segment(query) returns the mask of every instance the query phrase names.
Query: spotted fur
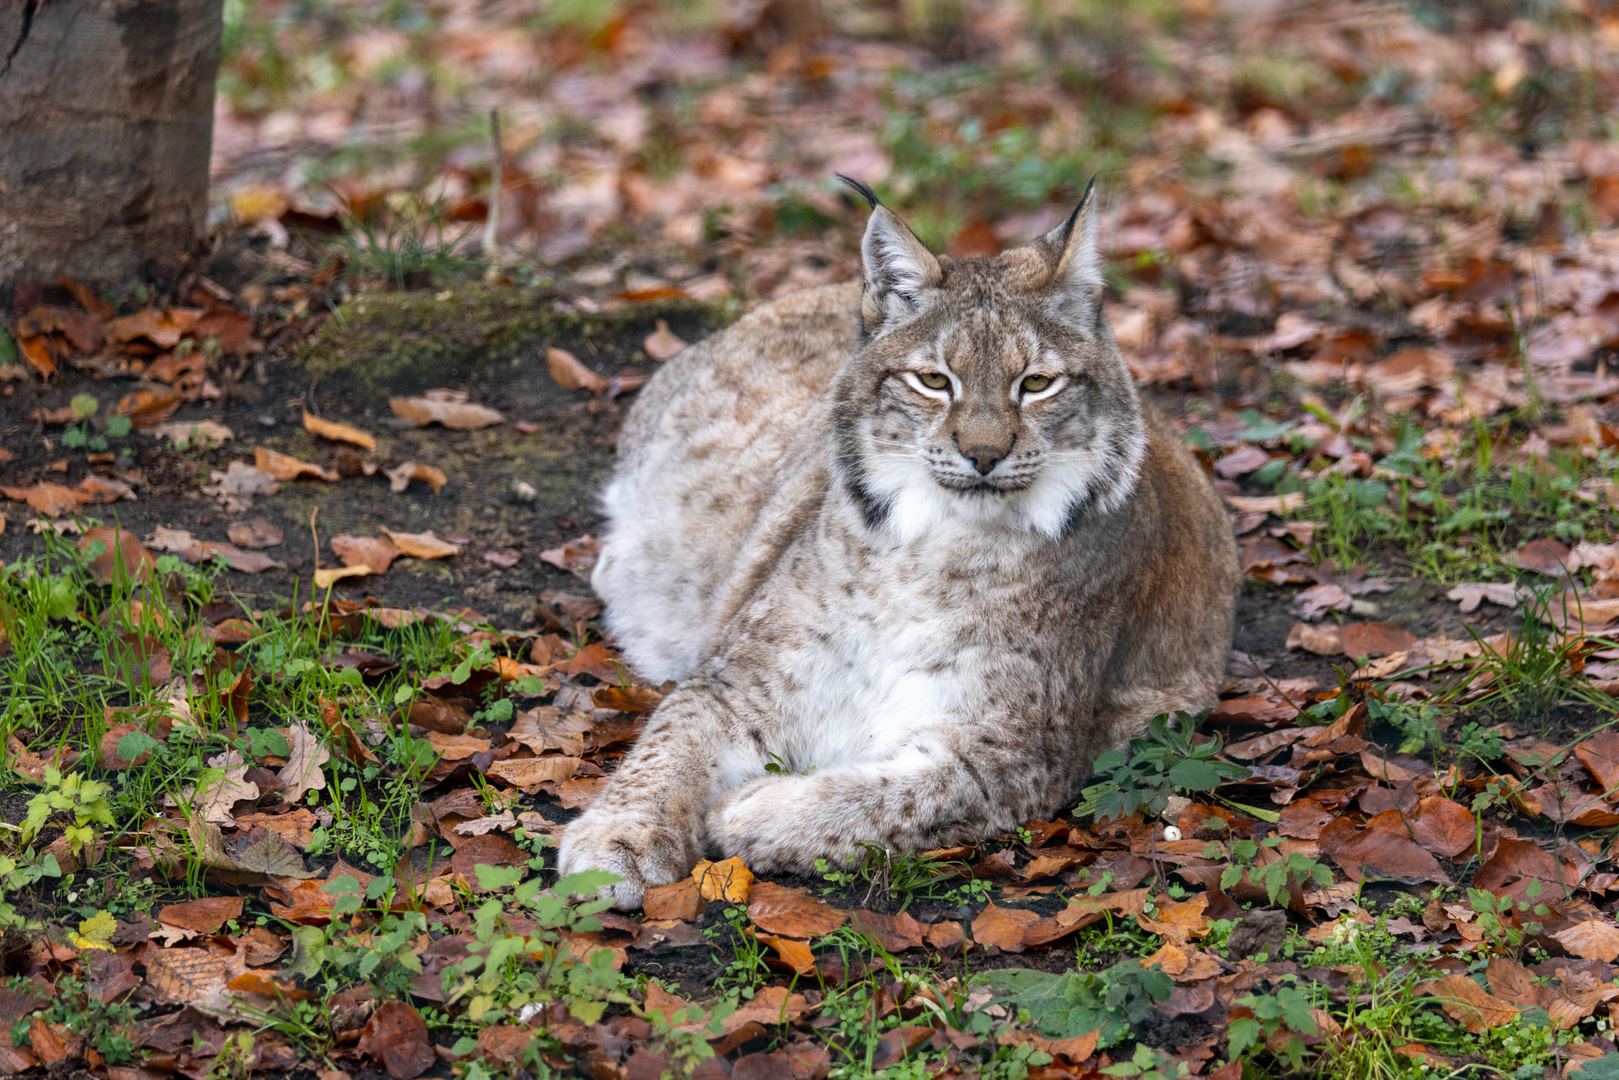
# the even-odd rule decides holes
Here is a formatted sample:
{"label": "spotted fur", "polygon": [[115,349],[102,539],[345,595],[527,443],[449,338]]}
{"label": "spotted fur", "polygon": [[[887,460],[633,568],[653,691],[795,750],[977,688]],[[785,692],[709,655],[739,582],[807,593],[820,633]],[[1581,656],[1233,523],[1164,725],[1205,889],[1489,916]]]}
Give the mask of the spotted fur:
{"label": "spotted fur", "polygon": [[931,254],[896,216],[875,202],[863,247],[866,281],[805,291],[765,306],[668,362],[643,391],[622,432],[622,464],[605,497],[611,527],[593,582],[607,603],[606,620],[634,668],[653,681],[679,680],[599,798],[562,835],[561,870],[607,869],[626,879],[611,890],[619,907],[638,907],[646,887],[683,878],[700,856],[739,856],[761,873],[858,858],[865,843],[918,850],[1054,814],[1079,791],[1095,755],[1141,733],[1154,714],[1212,704],[1229,647],[1238,572],[1234,544],[1218,498],[1192,457],[1155,413],[1143,408],[1102,311],[1094,215],[1089,197],[1066,223],[1030,245],[995,257],[954,260]]}

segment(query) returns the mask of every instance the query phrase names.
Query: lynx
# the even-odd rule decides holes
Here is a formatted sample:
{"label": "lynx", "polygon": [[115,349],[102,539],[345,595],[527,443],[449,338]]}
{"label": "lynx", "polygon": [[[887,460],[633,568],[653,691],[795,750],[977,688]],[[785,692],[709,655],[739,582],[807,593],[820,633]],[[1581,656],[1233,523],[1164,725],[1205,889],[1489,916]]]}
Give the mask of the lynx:
{"label": "lynx", "polygon": [[644,388],[622,431],[620,468],[604,495],[610,527],[592,582],[606,603],[605,621],[634,669],[653,681],[678,680],[597,800],[562,834],[560,870],[606,869],[624,880],[603,890],[623,909],[639,907],[646,888],[686,877],[699,857],[740,856],[755,872],[800,872],[861,857],[869,844],[896,850],[937,847],[1054,814],[1077,794],[1095,756],[1141,734],[1155,715],[1213,704],[1230,647],[1238,572],[1234,542],[1217,493],[1161,415],[1143,406],[1102,310],[1103,280],[1091,190],[1063,224],[1026,246],[991,257],[938,257],[864,187],[849,181],[872,206],[862,245],[865,281],[806,290],[771,303],[669,361]]}

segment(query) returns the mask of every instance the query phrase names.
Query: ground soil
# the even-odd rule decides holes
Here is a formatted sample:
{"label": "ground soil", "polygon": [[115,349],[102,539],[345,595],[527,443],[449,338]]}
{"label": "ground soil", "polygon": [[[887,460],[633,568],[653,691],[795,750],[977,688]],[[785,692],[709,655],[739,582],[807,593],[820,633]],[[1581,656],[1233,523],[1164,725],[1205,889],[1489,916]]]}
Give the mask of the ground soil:
{"label": "ground soil", "polygon": [[[380,527],[468,540],[460,557],[434,562],[399,559],[385,576],[341,582],[334,595],[353,598],[374,594],[393,604],[470,608],[501,625],[512,626],[545,590],[587,592],[584,582],[539,560],[539,553],[599,527],[596,500],[613,463],[614,439],[629,399],[607,400],[561,389],[547,373],[546,347],[563,347],[609,378],[628,368],[652,369],[640,344],[661,317],[685,339],[695,340],[726,319],[721,311],[687,302],[638,304],[595,315],[569,310],[552,295],[474,285],[436,292],[364,294],[345,304],[296,350],[265,358],[262,383],[251,376],[220,400],[184,404],[172,419],[222,422],[237,434],[233,442],[206,450],[177,451],[140,430],[113,445],[134,451],[128,465],[142,477],[137,499],[85,510],[146,538],[158,526],[188,530],[199,540],[225,541],[229,521],[264,516],[284,531],[284,542],[266,551],[287,568],[254,575],[227,571],[222,583],[248,606],[263,608],[309,594],[316,560],[312,531],[321,538],[320,566],[337,564],[328,542],[336,534],[376,535]],[[99,380],[64,366],[51,383],[8,384],[0,402],[0,442],[16,456],[6,468],[7,484],[77,483],[88,470],[84,452],[63,449],[60,431],[24,419],[36,409],[58,409],[83,392],[95,395],[106,408],[136,387],[134,380]],[[258,497],[250,510],[233,514],[199,488],[235,460],[248,460],[257,444],[347,473],[366,460],[385,467],[410,461],[442,468],[450,480],[438,496],[418,482],[396,495],[383,475],[285,482],[278,494]],[[473,401],[502,411],[507,423],[475,432],[415,427],[392,415],[387,399],[440,387],[466,391]],[[350,424],[376,435],[377,451],[363,454],[307,434],[301,423],[305,408],[324,418]],[[12,524],[0,537],[0,560],[43,552],[43,541],[22,525],[31,512],[15,502],[4,508]],[[517,565],[503,569],[483,559],[488,550],[519,552]],[[529,434],[515,429],[521,420],[538,426]]]}

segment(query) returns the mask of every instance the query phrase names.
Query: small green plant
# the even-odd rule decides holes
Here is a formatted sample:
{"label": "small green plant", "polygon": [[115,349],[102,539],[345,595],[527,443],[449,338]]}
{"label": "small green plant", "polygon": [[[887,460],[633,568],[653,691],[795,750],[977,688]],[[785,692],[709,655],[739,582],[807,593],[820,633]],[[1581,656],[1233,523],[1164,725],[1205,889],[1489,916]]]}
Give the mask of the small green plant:
{"label": "small green plant", "polygon": [[[63,975],[55,980],[56,995],[39,1015],[48,1024],[59,1025],[83,1040],[84,1046],[95,1049],[110,1065],[127,1066],[135,1064],[134,1025],[138,1015],[132,1005],[121,1001],[101,1002],[81,980],[71,975]],[[32,994],[35,988],[27,979],[15,978],[9,983],[13,993]],[[25,1016],[16,1022],[12,1031],[13,1042],[20,1045],[20,1037],[25,1036],[30,1025]]]}
{"label": "small green plant", "polygon": [[[0,896],[9,896],[46,878],[60,879],[63,873],[55,855],[47,852],[41,857],[30,848],[18,858],[7,855],[0,855]],[[19,915],[13,904],[0,900],[0,930],[23,925],[25,920]]]}
{"label": "small green plant", "polygon": [[652,1025],[654,1038],[660,1040],[674,1076],[690,1076],[702,1062],[715,1055],[709,1039],[724,1033],[723,1020],[737,1009],[735,999],[729,999],[717,1003],[710,1012],[705,1013],[702,1007],[694,1004],[666,1013],[655,1010],[636,1010]]}
{"label": "small green plant", "polygon": [[989,973],[987,984],[1001,995],[995,999],[1028,1011],[1046,1037],[1069,1038],[1100,1030],[1099,1046],[1106,1048],[1124,1040],[1131,1024],[1141,1021],[1153,1010],[1154,1002],[1168,999],[1175,987],[1172,978],[1156,965],[1145,969],[1138,960],[1124,960],[1101,972],[1071,971],[1059,975],[1022,969],[1005,969]]}
{"label": "small green plant", "polygon": [[1495,951],[1515,957],[1521,948],[1525,934],[1536,934],[1542,932],[1542,925],[1529,916],[1544,918],[1552,915],[1548,905],[1535,902],[1543,891],[1539,878],[1530,880],[1525,891],[1529,902],[1528,909],[1516,908],[1512,895],[1497,897],[1487,890],[1468,888],[1469,906],[1477,913],[1476,922]]}
{"label": "small green plant", "polygon": [[1255,863],[1262,850],[1279,848],[1282,838],[1272,836],[1259,841],[1240,839],[1230,843],[1228,852],[1218,843],[1210,843],[1203,856],[1210,858],[1228,857],[1231,861],[1221,873],[1220,888],[1227,891],[1245,878],[1252,884],[1264,886],[1270,904],[1279,904],[1288,896],[1290,884],[1302,887],[1313,882],[1317,888],[1325,888],[1333,882],[1330,868],[1313,857],[1297,852],[1285,855],[1277,853],[1276,857],[1262,864]]}
{"label": "small green plant", "polygon": [[[473,915],[474,939],[467,948],[473,955],[444,972],[446,1006],[467,998],[467,1017],[474,1023],[496,1023],[528,1006],[562,1001],[571,1015],[585,1023],[597,1023],[610,1003],[629,1004],[628,984],[613,968],[611,950],[597,949],[580,959],[571,951],[568,936],[602,929],[595,915],[611,906],[611,898],[574,903],[568,897],[595,894],[602,887],[622,879],[602,871],[588,871],[560,878],[552,889],[543,891],[539,877],[520,883],[525,868],[475,867],[480,888],[487,893],[513,887],[509,900],[487,899]],[[503,931],[508,907],[519,910],[536,924],[530,934]]]}
{"label": "small green plant", "polygon": [[1103,1075],[1130,1078],[1137,1080],[1173,1080],[1191,1075],[1189,1064],[1143,1043],[1138,1043],[1131,1058],[1099,1070]]}
{"label": "small green plant", "polygon": [[723,993],[730,989],[739,990],[742,996],[751,998],[754,990],[765,982],[771,975],[766,959],[767,949],[752,933],[745,906],[730,906],[723,910],[723,921],[704,930],[704,936],[714,943],[729,942],[733,956],[715,982],[716,989]]}
{"label": "small green plant", "polygon": [[1304,1046],[1301,1035],[1314,1035],[1318,1033],[1308,996],[1297,987],[1281,987],[1275,995],[1251,995],[1239,998],[1237,1003],[1251,1011],[1253,1017],[1243,1017],[1232,1020],[1228,1028],[1230,1056],[1234,1059],[1261,1045],[1261,1034],[1267,1040],[1283,1031],[1291,1033],[1282,1052],[1296,1072],[1302,1068]]}
{"label": "small green plant", "polygon": [[95,840],[96,825],[112,827],[115,823],[108,797],[112,788],[104,782],[85,779],[81,774],[73,773],[65,777],[54,767],[48,765],[45,770],[45,789],[29,800],[27,814],[20,831],[20,839],[23,845],[29,845],[53,817],[59,813],[71,816],[71,823],[63,826],[72,854],[76,856]]}
{"label": "small green plant", "polygon": [[97,434],[91,426],[91,420],[99,410],[98,398],[86,393],[79,393],[70,401],[70,408],[80,422],[66,426],[61,436],[62,446],[71,449],[81,449],[93,453],[105,452],[109,448],[108,438],[120,439],[128,436],[132,429],[132,422],[129,417],[115,414],[108,416],[105,425],[105,434]]}
{"label": "small green plant", "polygon": [[1117,819],[1139,810],[1149,818],[1161,815],[1173,791],[1208,792],[1225,783],[1246,778],[1252,773],[1245,767],[1216,759],[1224,743],[1216,736],[1199,743],[1193,737],[1198,719],[1177,712],[1173,726],[1167,714],[1152,719],[1146,737],[1131,740],[1129,749],[1109,751],[1096,759],[1094,772],[1108,778],[1102,783],[1085,788],[1076,815],[1094,814],[1099,820]]}

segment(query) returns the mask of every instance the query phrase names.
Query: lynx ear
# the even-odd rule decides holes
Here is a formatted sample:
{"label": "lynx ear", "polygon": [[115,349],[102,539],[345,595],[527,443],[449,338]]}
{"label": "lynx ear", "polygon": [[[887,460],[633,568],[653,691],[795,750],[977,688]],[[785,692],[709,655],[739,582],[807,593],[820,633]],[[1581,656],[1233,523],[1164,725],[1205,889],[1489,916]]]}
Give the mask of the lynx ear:
{"label": "lynx ear", "polygon": [[868,201],[872,211],[862,242],[862,255],[868,288],[865,306],[869,322],[884,322],[913,313],[921,307],[926,293],[940,285],[943,273],[936,258],[897,215],[880,204],[873,193],[864,185],[840,175],[840,179]]}
{"label": "lynx ear", "polygon": [[1080,202],[1069,218],[1034,242],[1052,268],[1050,283],[1057,306],[1076,326],[1089,328],[1100,314],[1102,294],[1105,284],[1098,242],[1098,216],[1094,194],[1096,180],[1092,178]]}

